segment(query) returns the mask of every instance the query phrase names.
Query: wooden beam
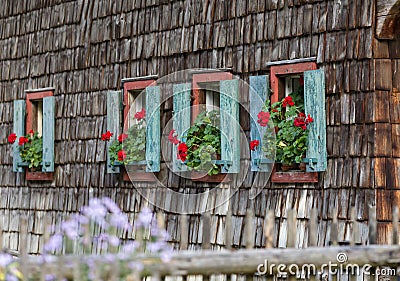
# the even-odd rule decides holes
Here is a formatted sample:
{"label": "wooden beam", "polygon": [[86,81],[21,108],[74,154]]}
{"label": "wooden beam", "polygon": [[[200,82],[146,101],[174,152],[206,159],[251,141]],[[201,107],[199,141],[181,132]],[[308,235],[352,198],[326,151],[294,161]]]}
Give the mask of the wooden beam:
{"label": "wooden beam", "polygon": [[[325,248],[315,247],[303,249],[262,249],[240,250],[234,252],[230,251],[212,251],[208,250],[199,252],[185,251],[172,253],[171,258],[168,262],[163,262],[156,256],[138,256],[134,257],[134,261],[143,265],[142,276],[148,276],[157,271],[160,276],[173,275],[193,275],[200,274],[204,275],[219,274],[252,274],[256,273],[258,268],[263,267],[266,262],[270,265],[285,264],[287,269],[289,265],[295,264],[299,266],[308,265],[314,265],[317,271],[322,265],[332,263],[337,263],[337,258],[339,254],[346,253],[347,260],[344,264],[358,264],[361,270],[363,265],[370,265],[371,267],[382,266],[397,266],[400,262],[400,246],[390,245],[371,245],[367,246],[345,247],[335,247]],[[75,259],[80,259],[80,263],[85,263],[85,260],[90,260],[96,262],[101,263],[101,256],[66,256],[62,256],[63,264],[74,264]],[[33,257],[28,259],[28,268],[33,272],[40,270],[42,264],[38,263],[39,259]],[[50,263],[46,265],[49,272],[60,271],[60,265],[55,258],[55,263]]]}

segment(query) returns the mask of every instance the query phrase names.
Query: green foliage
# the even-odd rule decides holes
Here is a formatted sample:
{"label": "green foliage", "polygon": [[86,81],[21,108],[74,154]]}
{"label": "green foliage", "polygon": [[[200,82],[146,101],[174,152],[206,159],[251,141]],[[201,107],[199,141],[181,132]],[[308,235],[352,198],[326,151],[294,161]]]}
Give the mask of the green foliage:
{"label": "green foliage", "polygon": [[[294,121],[304,109],[303,87],[302,86],[290,95],[294,103],[293,107],[289,105],[284,106],[284,99],[274,103],[269,109],[268,100],[266,103],[264,109],[266,111],[270,110],[271,114],[270,118],[274,123],[276,127],[276,162],[286,164],[301,163],[307,149],[308,129],[303,129],[294,125]],[[266,155],[267,158],[271,152],[271,147],[273,139],[272,134],[272,128],[268,128],[263,139],[263,146],[262,148]]]}
{"label": "green foliage", "polygon": [[29,168],[38,167],[42,164],[43,144],[42,138],[36,131],[35,133],[26,135],[25,138],[27,138],[28,142],[23,145],[19,146],[20,154],[21,158],[23,162],[28,162],[29,164]]}
{"label": "green foliage", "polygon": [[209,112],[205,111],[199,114],[194,123],[188,130],[186,138],[186,143],[188,147],[188,152],[186,164],[187,166],[196,171],[206,171],[210,175],[218,174],[220,170],[218,165],[212,163],[213,160],[217,160],[219,155],[221,154],[221,143],[220,120],[220,116],[219,111],[215,110]]}
{"label": "green foliage", "polygon": [[[116,139],[112,143],[109,148],[110,161],[113,166],[115,162],[116,163],[121,164],[129,164],[129,163],[142,161],[146,159],[146,149],[146,128],[144,118],[137,123],[131,126],[128,130],[127,134],[127,138],[122,142]],[[126,158],[122,160],[118,155],[119,151],[124,151],[126,154]]]}

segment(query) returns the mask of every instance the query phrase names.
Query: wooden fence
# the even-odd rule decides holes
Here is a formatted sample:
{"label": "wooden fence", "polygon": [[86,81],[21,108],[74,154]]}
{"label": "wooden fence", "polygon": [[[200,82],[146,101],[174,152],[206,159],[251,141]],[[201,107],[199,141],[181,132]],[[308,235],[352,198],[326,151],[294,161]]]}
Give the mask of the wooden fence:
{"label": "wooden fence", "polygon": [[[368,245],[360,245],[359,241],[360,235],[355,219],[355,209],[352,210],[352,237],[350,241],[339,242],[337,238],[339,229],[336,219],[332,220],[331,233],[331,247],[317,247],[317,228],[318,222],[317,211],[313,208],[308,225],[308,248],[296,249],[296,215],[294,210],[288,210],[287,217],[287,248],[273,248],[272,239],[274,232],[274,215],[273,211],[267,211],[264,226],[264,233],[266,241],[266,248],[253,249],[254,241],[254,227],[251,222],[253,214],[250,210],[246,216],[246,249],[233,249],[229,246],[218,251],[211,249],[210,236],[210,229],[211,217],[209,213],[203,214],[203,238],[202,249],[198,251],[188,251],[188,224],[187,217],[183,215],[180,224],[180,245],[179,250],[172,253],[169,260],[163,261],[160,256],[142,254],[121,260],[118,255],[109,256],[105,258],[100,255],[63,255],[45,263],[36,257],[28,256],[26,249],[27,228],[26,220],[21,223],[20,252],[13,252],[18,258],[22,275],[29,276],[31,280],[47,280],[49,275],[53,275],[56,280],[86,280],[88,272],[87,264],[95,265],[89,280],[139,280],[144,277],[150,277],[155,281],[173,278],[180,280],[234,280],[266,280],[276,280],[276,278],[322,280],[327,278],[334,281],[339,280],[371,280],[378,277],[382,280],[400,280],[399,212],[398,207],[394,205],[393,212],[392,245],[376,245],[376,207],[370,207],[368,224],[369,230]],[[225,220],[226,229],[232,229],[231,217],[229,210]],[[365,265],[369,266],[368,273],[362,272],[351,272],[356,266],[360,269]],[[325,266],[333,263],[337,265],[336,270],[340,267],[341,271],[331,272]],[[226,235],[226,245],[231,245],[229,240],[231,236],[227,230]],[[140,265],[134,271],[129,265],[133,263]],[[312,266],[314,271],[309,271]]]}

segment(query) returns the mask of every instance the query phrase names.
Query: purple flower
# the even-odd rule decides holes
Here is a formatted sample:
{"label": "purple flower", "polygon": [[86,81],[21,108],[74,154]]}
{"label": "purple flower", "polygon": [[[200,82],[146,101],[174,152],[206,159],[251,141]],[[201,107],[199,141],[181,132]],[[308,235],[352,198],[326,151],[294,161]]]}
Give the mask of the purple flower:
{"label": "purple flower", "polygon": [[77,239],[79,235],[78,224],[76,221],[72,220],[67,220],[69,221],[65,221],[62,225],[62,229],[65,233],[69,239],[73,240]]}
{"label": "purple flower", "polygon": [[128,230],[130,226],[126,214],[122,213],[113,213],[110,218],[110,224],[113,226],[126,230]]}
{"label": "purple flower", "polygon": [[121,211],[117,204],[111,199],[107,197],[103,197],[101,201],[111,213],[121,213]]}
{"label": "purple flower", "polygon": [[8,273],[5,278],[5,280],[10,281],[19,281],[18,277],[14,276],[16,275],[10,274]]}
{"label": "purple flower", "polygon": [[136,241],[131,241],[133,242],[129,242],[125,244],[122,248],[122,252],[129,254],[134,252],[138,249],[139,245],[140,244]]}
{"label": "purple flower", "polygon": [[5,267],[12,262],[13,259],[11,255],[7,254],[0,254],[0,267]]}
{"label": "purple flower", "polygon": [[88,217],[89,219],[93,219],[93,220],[101,225],[105,224],[105,218],[108,212],[106,208],[99,199],[95,198],[91,198],[89,202],[89,205],[82,208],[82,212],[84,216]]}
{"label": "purple flower", "polygon": [[138,222],[140,226],[148,227],[150,225],[153,215],[153,214],[149,208],[144,208],[138,215]]}
{"label": "purple flower", "polygon": [[117,237],[113,235],[111,235],[108,237],[108,241],[110,244],[111,245],[115,247],[119,245],[120,243],[120,239]]}
{"label": "purple flower", "polygon": [[46,274],[45,277],[45,281],[55,281],[56,280],[56,276],[53,274]]}
{"label": "purple flower", "polygon": [[133,261],[129,263],[128,262],[128,267],[133,271],[140,271],[138,272],[142,271],[144,267],[142,263]]}
{"label": "purple flower", "polygon": [[62,245],[62,243],[63,239],[61,234],[54,234],[44,246],[44,250],[47,252],[53,252],[61,249]]}

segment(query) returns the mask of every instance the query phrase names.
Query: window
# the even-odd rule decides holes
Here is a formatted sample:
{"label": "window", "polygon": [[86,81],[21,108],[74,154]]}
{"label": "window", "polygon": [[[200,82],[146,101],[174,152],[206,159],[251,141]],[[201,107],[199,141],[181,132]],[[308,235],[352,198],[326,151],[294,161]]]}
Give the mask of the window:
{"label": "window", "polygon": [[[173,103],[174,109],[173,122],[173,126],[179,138],[185,142],[188,146],[188,156],[185,162],[173,156],[173,170],[176,172],[182,172],[191,170],[192,180],[209,181],[219,182],[225,180],[225,173],[236,173],[239,171],[240,159],[240,142],[239,138],[240,128],[239,122],[238,87],[238,80],[234,79],[231,73],[225,72],[204,72],[192,74],[192,84],[180,84],[174,85],[174,92]],[[202,126],[198,124],[205,124],[194,121],[207,120],[211,120],[210,126],[218,130],[211,132],[206,132],[206,125]],[[173,148],[173,155],[177,155],[177,148],[175,144]],[[192,138],[195,130],[202,133]],[[210,155],[203,154],[202,151],[210,151]],[[198,138],[199,144],[194,140]],[[201,135],[200,139],[197,137]]]}
{"label": "window", "polygon": [[[302,109],[304,104],[304,109],[306,116],[310,115],[315,120],[307,126],[308,133],[306,154],[303,160],[306,165],[306,173],[294,171],[287,172],[277,171],[275,164],[271,180],[274,182],[318,182],[318,172],[326,170],[326,146],[325,101],[325,91],[324,74],[323,70],[317,70],[317,65],[313,62],[300,62],[300,63],[276,65],[272,65],[270,71],[270,77],[272,93],[270,97],[271,104],[280,101],[289,95],[294,96],[300,93],[298,103]],[[250,93],[250,109],[253,120],[257,120],[257,113],[261,111],[262,105],[259,100],[265,100],[267,96],[266,92],[268,88],[268,77],[254,76],[250,78],[250,86],[256,94]],[[261,164],[270,162],[262,157],[261,152],[252,152],[252,171],[267,171]],[[251,138],[262,141],[261,137],[263,130],[256,124],[252,121],[251,132]],[[255,103],[255,97],[260,97]],[[287,108],[283,108],[282,111],[287,111]]]}
{"label": "window", "polygon": [[[41,143],[41,158],[38,159],[39,154],[28,154],[25,152],[21,152],[20,147],[14,145],[14,163],[13,167],[15,172],[21,172],[23,167],[28,167],[26,174],[26,180],[52,180],[54,169],[54,123],[55,101],[53,96],[54,88],[43,88],[45,89],[26,90],[26,101],[19,100],[14,102],[14,132],[20,137],[29,134],[31,139],[28,143],[21,147],[28,148],[29,145],[35,142]],[[23,117],[26,110],[26,119]]]}
{"label": "window", "polygon": [[[124,107],[123,112],[123,134],[127,135],[126,140],[122,142],[119,137],[121,132],[121,119],[119,115],[121,111],[121,91],[112,91],[108,93],[107,102],[107,130],[113,133],[111,141],[107,143],[107,173],[119,173],[121,164],[125,164],[123,175],[124,180],[129,181],[128,173],[134,181],[153,181],[156,179],[151,175],[146,175],[146,172],[158,172],[160,168],[160,90],[158,86],[154,86],[156,77],[154,76],[133,78],[123,79],[123,84],[122,99]],[[123,159],[117,158],[115,154],[121,151],[126,153]],[[120,147],[115,151],[115,144],[122,143]],[[140,144],[136,143],[139,135],[142,141]],[[139,152],[133,152],[134,147]],[[140,115],[142,118],[137,117]]]}

